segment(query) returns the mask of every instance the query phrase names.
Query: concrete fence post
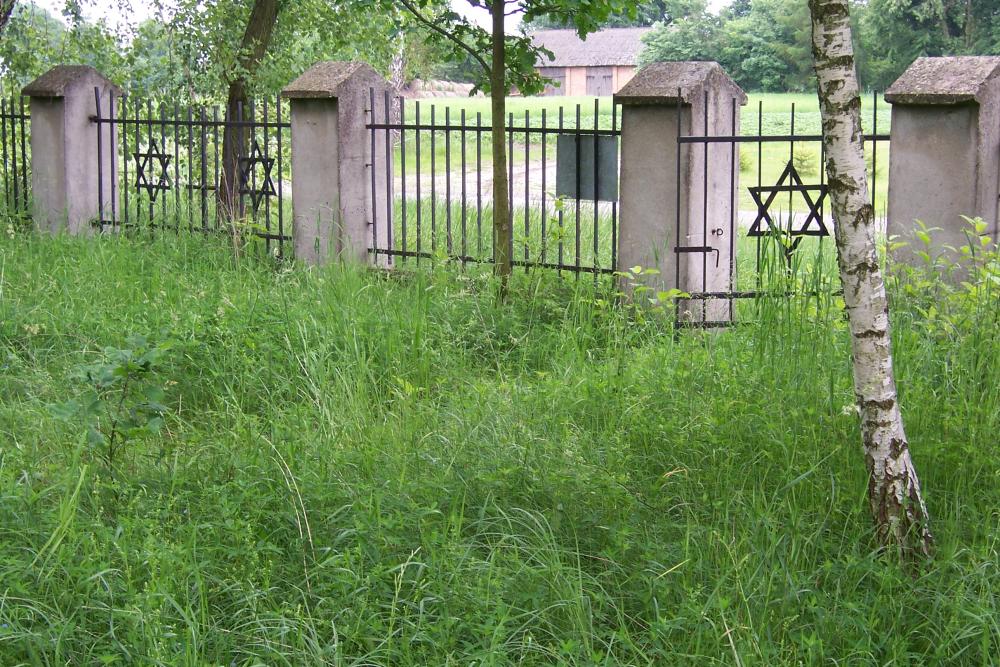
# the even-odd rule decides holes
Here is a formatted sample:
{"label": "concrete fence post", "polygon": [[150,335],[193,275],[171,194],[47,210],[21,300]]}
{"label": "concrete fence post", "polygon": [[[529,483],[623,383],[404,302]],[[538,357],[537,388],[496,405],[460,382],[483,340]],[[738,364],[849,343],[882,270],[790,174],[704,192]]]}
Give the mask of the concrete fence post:
{"label": "concrete fence post", "polygon": [[[748,99],[717,62],[672,62],[653,64],[638,72],[634,78],[615,95],[615,101],[622,106],[621,188],[621,213],[618,249],[618,269],[624,271],[635,265],[660,271],[643,279],[654,291],[676,289],[689,293],[726,292],[733,290],[731,264],[738,217],[738,147],[734,151],[731,143],[680,144],[679,136],[726,136],[739,134],[739,109]],[[681,302],[682,316],[695,321],[725,321],[729,319],[729,302],[717,299]]]}
{"label": "concrete fence post", "polygon": [[386,150],[384,140],[373,143],[368,128],[369,112],[378,121],[385,113],[385,93],[392,88],[376,71],[366,64],[357,62],[322,62],[314,65],[282,91],[291,108],[293,235],[296,258],[311,264],[322,264],[334,259],[389,265],[389,260],[369,258],[373,243],[387,250],[391,236],[388,214],[391,200],[392,151]]}
{"label": "concrete fence post", "polygon": [[24,88],[23,94],[30,98],[31,126],[31,173],[33,200],[33,219],[38,230],[53,232],[65,230],[74,235],[90,235],[96,228],[92,222],[108,218],[112,193],[112,183],[116,184],[118,167],[116,134],[111,124],[102,124],[99,150],[98,127],[92,119],[97,110],[96,89],[106,110],[111,94],[120,95],[120,89],[92,67],[80,65],[56,66]]}
{"label": "concrete fence post", "polygon": [[[936,246],[960,247],[968,244],[969,227],[960,216],[979,217],[988,223],[987,234],[996,240],[1000,199],[1000,57],[972,57],[919,58],[886,90],[885,99],[892,104],[887,233],[909,241],[917,221],[942,230],[932,235]],[[905,262],[914,260],[913,242],[893,252],[893,259]]]}

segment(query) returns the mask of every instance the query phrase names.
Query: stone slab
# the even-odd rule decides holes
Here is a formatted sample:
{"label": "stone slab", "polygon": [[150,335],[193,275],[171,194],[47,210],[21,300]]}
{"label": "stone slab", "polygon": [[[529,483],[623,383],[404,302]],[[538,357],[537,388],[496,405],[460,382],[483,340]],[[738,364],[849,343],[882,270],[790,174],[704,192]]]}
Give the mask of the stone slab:
{"label": "stone slab", "polygon": [[643,68],[614,97],[616,103],[624,105],[675,105],[679,103],[689,105],[701,99],[706,89],[716,94],[729,94],[737,99],[740,106],[746,104],[747,97],[743,90],[729,77],[721,66],[717,62],[679,61],[654,63]]}
{"label": "stone slab", "polygon": [[980,103],[991,81],[1000,76],[1000,56],[957,56],[953,57],[920,57],[886,90],[885,101],[895,104],[924,105],[952,105],[975,102]]}

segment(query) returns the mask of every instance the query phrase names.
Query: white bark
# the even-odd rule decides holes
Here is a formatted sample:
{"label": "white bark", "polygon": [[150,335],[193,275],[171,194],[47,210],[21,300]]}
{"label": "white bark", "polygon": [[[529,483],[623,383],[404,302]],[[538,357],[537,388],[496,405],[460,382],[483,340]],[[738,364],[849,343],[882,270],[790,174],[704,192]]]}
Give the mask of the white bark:
{"label": "white bark", "polygon": [[860,121],[860,94],[855,70],[848,0],[809,0],[813,32],[813,51],[827,160],[826,165],[835,228],[838,262],[851,335],[855,394],[860,411],[862,440],[869,479],[869,500],[880,544],[909,553],[915,550],[927,554],[931,543],[927,512],[902,423],[893,370],[887,299],[876,248],[872,208],[869,200]]}

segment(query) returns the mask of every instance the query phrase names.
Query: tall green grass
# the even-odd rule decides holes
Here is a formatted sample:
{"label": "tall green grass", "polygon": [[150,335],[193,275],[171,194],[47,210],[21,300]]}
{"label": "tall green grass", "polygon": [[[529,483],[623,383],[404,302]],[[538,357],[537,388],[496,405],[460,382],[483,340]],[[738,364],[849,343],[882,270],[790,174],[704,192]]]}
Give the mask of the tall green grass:
{"label": "tall green grass", "polygon": [[[69,239],[16,233],[0,236],[0,664],[429,665],[994,664],[1000,648],[997,584],[1000,455],[995,444],[1000,412],[996,292],[984,285],[977,299],[949,298],[948,319],[926,318],[929,284],[914,277],[893,287],[894,337],[904,415],[939,541],[934,561],[909,572],[877,556],[871,541],[846,331],[834,298],[761,301],[753,321],[726,331],[674,333],[668,324],[615,305],[607,287],[537,272],[515,275],[508,304],[497,304],[489,273],[449,268],[387,275],[338,266],[317,270],[230,252],[224,241],[195,237]],[[92,451],[80,420],[63,421],[49,407],[87,392],[75,372],[135,332],[177,342],[153,378],[166,392],[166,422],[159,434],[134,437],[114,472]]]}

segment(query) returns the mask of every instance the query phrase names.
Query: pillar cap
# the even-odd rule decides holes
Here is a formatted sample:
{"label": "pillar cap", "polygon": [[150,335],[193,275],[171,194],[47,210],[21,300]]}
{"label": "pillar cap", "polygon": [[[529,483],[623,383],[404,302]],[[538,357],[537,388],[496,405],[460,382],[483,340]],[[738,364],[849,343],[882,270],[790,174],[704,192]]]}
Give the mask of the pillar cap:
{"label": "pillar cap", "polygon": [[747,104],[747,97],[743,90],[731,79],[717,62],[706,61],[655,62],[640,70],[614,97],[616,103],[626,105],[676,105],[680,103],[689,105],[702,99],[705,91],[718,88],[738,99],[741,106]]}
{"label": "pillar cap", "polygon": [[347,90],[373,87],[384,89],[388,85],[384,78],[367,63],[353,61],[324,61],[315,64],[284,88],[281,94],[285,99],[335,99],[341,97]]}
{"label": "pillar cap", "polygon": [[22,91],[23,95],[36,98],[61,98],[74,89],[81,87],[92,89],[96,86],[106,89],[110,89],[116,94],[121,95],[122,90],[93,67],[86,65],[59,65],[49,70],[27,85]]}
{"label": "pillar cap", "polygon": [[885,100],[893,104],[916,105],[952,105],[982,102],[988,87],[1000,74],[1000,57],[990,56],[955,56],[951,57],[922,57],[913,62],[901,76],[886,90]]}

